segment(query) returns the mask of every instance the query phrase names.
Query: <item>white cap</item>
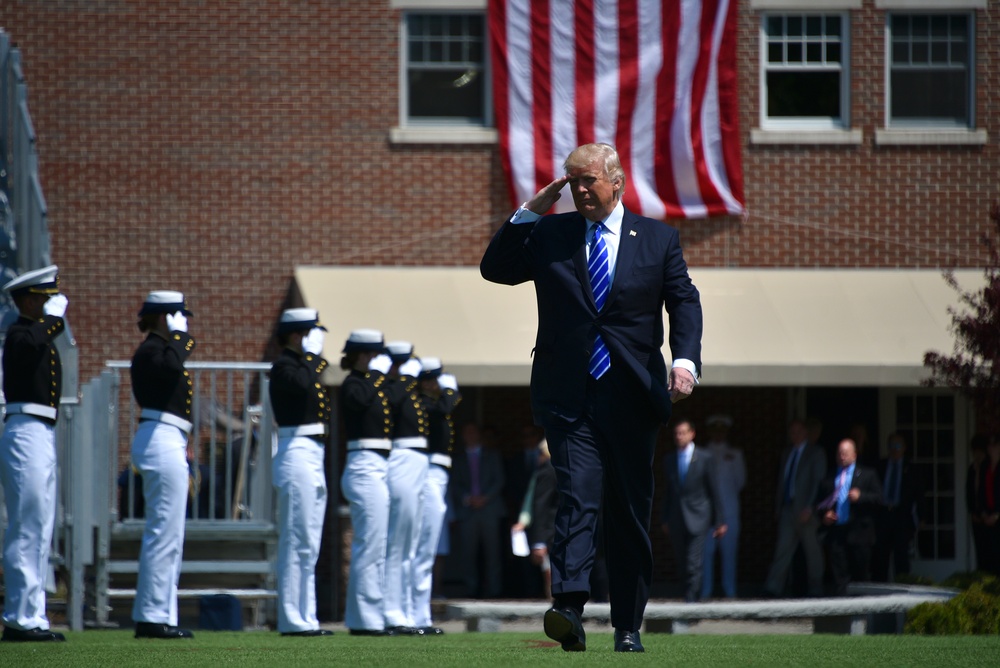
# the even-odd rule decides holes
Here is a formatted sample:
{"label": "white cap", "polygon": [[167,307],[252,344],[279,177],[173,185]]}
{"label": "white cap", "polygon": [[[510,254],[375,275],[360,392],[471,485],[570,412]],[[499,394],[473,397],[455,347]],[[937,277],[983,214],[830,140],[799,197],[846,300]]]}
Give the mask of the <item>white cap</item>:
{"label": "white cap", "polygon": [[41,294],[58,294],[58,265],[51,265],[46,267],[26,272],[5,284],[3,290],[13,293],[25,290],[32,293]]}
{"label": "white cap", "polygon": [[140,316],[151,314],[155,314],[164,313],[168,314],[180,312],[187,316],[193,315],[187,307],[183,293],[175,291],[163,290],[161,291],[153,291],[149,293],[139,313]]}
{"label": "white cap", "polygon": [[442,374],[442,363],[440,359],[435,357],[422,357],[420,360],[422,367],[422,369],[418,379],[424,380],[423,379],[435,378]]}
{"label": "white cap", "polygon": [[384,339],[381,331],[372,329],[359,329],[351,332],[344,348],[343,352],[363,351],[370,351],[381,352],[384,348]]}
{"label": "white cap", "polygon": [[308,308],[294,308],[284,310],[280,317],[278,331],[280,333],[284,333],[296,331],[307,330],[317,327],[326,332],[326,329],[319,321],[318,313],[316,309]]}

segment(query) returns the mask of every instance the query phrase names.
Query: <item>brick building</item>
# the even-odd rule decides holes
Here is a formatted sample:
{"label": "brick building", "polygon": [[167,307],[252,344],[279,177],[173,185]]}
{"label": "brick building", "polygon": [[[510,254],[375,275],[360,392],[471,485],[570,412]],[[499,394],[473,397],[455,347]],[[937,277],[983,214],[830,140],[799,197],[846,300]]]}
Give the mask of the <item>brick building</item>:
{"label": "brick building", "polygon": [[[434,43],[437,24],[479,48],[454,65],[489,83],[484,0],[374,0],[370,2],[178,2],[112,0],[37,2],[6,0],[0,8],[0,23],[22,51],[38,145],[55,261],[60,265],[80,351],[81,378],[90,378],[110,359],[127,359],[139,340],[133,317],[146,291],[171,287],[189,295],[200,360],[270,360],[276,316],[287,305],[315,304],[332,325],[327,355],[350,328],[373,325],[451,363],[468,397],[458,418],[494,424],[511,448],[529,417],[527,390],[532,301],[528,292],[500,297],[483,287],[476,268],[489,236],[511,209],[491,124],[489,85],[443,109],[420,88],[436,80],[411,46]],[[676,221],[706,309],[705,378],[693,398],[680,407],[698,423],[714,411],[734,415],[733,439],[747,454],[750,482],[744,494],[742,581],[762,581],[775,539],[770,517],[775,471],[788,419],[807,414],[823,418],[827,446],[861,421],[877,448],[892,429],[903,429],[933,482],[916,570],[938,576],[970,566],[961,491],[974,417],[959,397],[920,387],[922,351],[951,347],[944,306],[956,300],[940,279],[941,268],[957,268],[964,283],[975,286],[988,205],[1000,196],[1000,8],[989,0],[747,0],[739,3],[740,124],[748,217]],[[657,539],[657,580],[668,580],[668,548]]]}

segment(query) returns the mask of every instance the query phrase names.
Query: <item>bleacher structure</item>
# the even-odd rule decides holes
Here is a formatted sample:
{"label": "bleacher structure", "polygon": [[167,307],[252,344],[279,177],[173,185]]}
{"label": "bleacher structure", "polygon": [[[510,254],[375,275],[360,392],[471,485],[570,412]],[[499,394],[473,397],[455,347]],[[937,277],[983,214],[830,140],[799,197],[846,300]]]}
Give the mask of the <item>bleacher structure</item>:
{"label": "bleacher structure", "polygon": [[[190,494],[179,594],[182,611],[208,596],[223,594],[243,601],[248,627],[274,624],[276,526],[271,481],[271,458],[275,432],[267,398],[269,364],[195,362],[187,364],[195,385],[194,430],[189,440]],[[128,452],[139,414],[130,389],[128,362],[108,362],[101,375],[80,386],[77,346],[68,322],[66,332],[56,340],[63,363],[63,392],[57,430],[59,500],[50,562],[59,585],[65,585],[65,598],[50,596],[50,610],[64,603],[66,622],[72,630],[129,623],[144,521],[140,478],[132,471]],[[23,272],[51,264],[46,206],[39,178],[36,138],[28,110],[27,85],[21,68],[21,54],[0,27],[0,280],[4,282]],[[0,296],[0,330],[14,318],[13,306],[5,295]],[[0,538],[7,519],[0,516]]]}

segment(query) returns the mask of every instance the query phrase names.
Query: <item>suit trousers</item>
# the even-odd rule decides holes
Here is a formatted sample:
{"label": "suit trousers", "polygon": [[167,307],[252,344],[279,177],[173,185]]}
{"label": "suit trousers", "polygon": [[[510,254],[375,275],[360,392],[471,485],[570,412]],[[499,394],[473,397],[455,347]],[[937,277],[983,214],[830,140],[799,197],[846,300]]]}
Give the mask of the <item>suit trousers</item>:
{"label": "suit trousers", "polygon": [[385,568],[384,601],[385,626],[414,626],[410,594],[413,582],[412,567],[413,557],[419,535],[424,485],[428,471],[429,459],[424,449],[394,448],[388,460],[387,482],[390,498]]}
{"label": "suit trousers", "polygon": [[145,523],[140,554],[138,580],[132,615],[134,621],[176,626],[178,622],[177,593],[183,550],[186,511],[189,488],[189,468],[186,458],[187,434],[177,427],[157,421],[141,421],[131,445],[131,461],[142,477],[145,508]]}
{"label": "suit trousers", "polygon": [[0,479],[4,492],[8,523],[4,536],[3,557],[5,596],[4,603],[3,624],[19,630],[50,627],[46,614],[46,582],[49,570],[49,557],[56,511],[56,474],[57,462],[54,428],[39,419],[26,415],[13,415],[8,418],[0,443]]}
{"label": "suit trousers", "polygon": [[817,520],[813,517],[803,524],[790,504],[782,508],[778,520],[778,536],[774,556],[764,588],[772,594],[779,595],[784,592],[790,567],[797,547],[801,544],[806,559],[809,595],[822,595],[823,559],[817,536]]}
{"label": "suit trousers", "polygon": [[870,573],[871,545],[865,542],[852,540],[851,531],[852,527],[848,524],[829,526],[826,530],[824,541],[828,550],[830,569],[834,585],[834,595],[839,596],[846,596],[848,584],[852,581],[868,581]]}
{"label": "suit trousers", "polygon": [[706,536],[704,548],[701,599],[707,599],[713,595],[715,579],[714,574],[714,558],[717,551],[719,555],[722,590],[725,597],[730,598],[736,598],[736,576],[737,572],[740,525],[739,520],[731,520],[726,523],[728,532],[721,538],[715,538],[710,534]]}
{"label": "suit trousers", "polygon": [[712,539],[707,532],[691,533],[684,527],[671,527],[670,538],[674,553],[675,569],[683,598],[687,602],[698,602],[701,592],[702,586],[705,544]]}
{"label": "suit trousers", "polygon": [[652,463],[656,436],[660,423],[646,394],[622,366],[612,361],[612,368],[599,380],[588,380],[584,415],[571,424],[546,424],[545,429],[555,471],[559,499],[555,520],[555,533],[551,557],[553,595],[556,599],[580,606],[587,601],[590,591],[590,574],[595,558],[598,515],[604,513],[605,555],[608,573],[612,625],[618,630],[639,630],[648,598],[652,574],[652,553],[649,532],[654,483]]}
{"label": "suit trousers", "polygon": [[910,573],[910,563],[909,554],[910,544],[915,534],[915,529],[909,509],[896,508],[883,510],[878,525],[878,530],[872,556],[872,577],[875,582],[887,582],[889,575],[889,564],[893,563],[893,576]]}
{"label": "suit trousers", "polygon": [[353,533],[344,623],[348,629],[367,630],[384,630],[383,601],[383,584],[389,513],[389,493],[386,481],[387,471],[387,459],[380,450],[349,450],[341,482],[342,495],[349,501]]}
{"label": "suit trousers", "polygon": [[443,530],[447,506],[446,497],[449,478],[448,470],[438,465],[430,465],[424,486],[423,510],[418,540],[411,570],[413,575],[413,583],[411,596],[413,613],[413,623],[417,628],[432,626],[431,603],[433,584],[433,572],[441,534]]}
{"label": "suit trousers", "polygon": [[319,629],[316,608],[315,567],[318,559],[328,496],[324,466],[324,447],[312,438],[302,436],[280,440],[272,466],[272,478],[277,497],[279,535],[277,561],[278,595],[278,631],[284,633]]}

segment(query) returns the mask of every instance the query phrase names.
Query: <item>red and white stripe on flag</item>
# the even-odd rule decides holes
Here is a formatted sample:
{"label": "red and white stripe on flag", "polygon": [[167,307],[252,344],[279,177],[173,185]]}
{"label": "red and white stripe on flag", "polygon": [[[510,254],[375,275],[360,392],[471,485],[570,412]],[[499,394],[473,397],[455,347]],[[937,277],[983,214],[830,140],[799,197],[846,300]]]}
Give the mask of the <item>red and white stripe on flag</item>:
{"label": "red and white stripe on flag", "polygon": [[[562,173],[565,158],[578,144],[606,142],[618,148],[628,180],[624,203],[630,210],[654,218],[682,217],[690,218],[743,213],[744,206],[738,123],[736,56],[736,0],[489,0],[488,20],[492,45],[495,115],[512,202],[518,205]],[[563,196],[556,209],[572,208],[571,198]]]}

